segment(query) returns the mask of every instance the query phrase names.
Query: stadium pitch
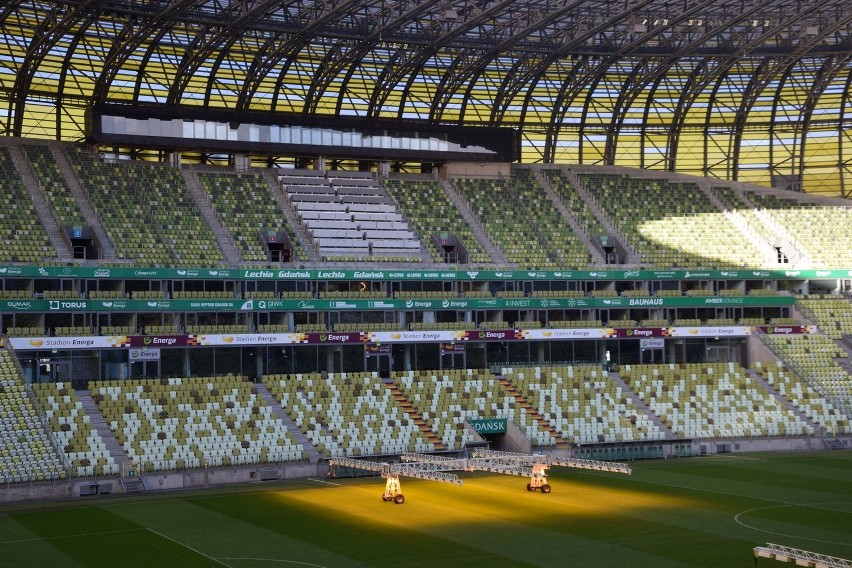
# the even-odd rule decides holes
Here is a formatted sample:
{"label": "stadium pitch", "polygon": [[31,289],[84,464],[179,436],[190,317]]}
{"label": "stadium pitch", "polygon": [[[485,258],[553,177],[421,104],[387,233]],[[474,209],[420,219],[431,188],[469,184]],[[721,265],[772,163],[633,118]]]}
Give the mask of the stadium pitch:
{"label": "stadium pitch", "polygon": [[[552,493],[527,492],[524,478],[477,473],[465,474],[463,487],[403,478],[404,506],[381,501],[384,484],[381,478],[319,479],[174,494],[79,499],[67,502],[0,506],[0,566],[132,566],[321,567],[552,567],[556,566],[713,567],[755,566],[751,548],[770,542],[852,559],[852,452],[823,452],[794,454],[743,454],[636,462],[631,476],[573,470],[551,470]],[[759,566],[780,565],[774,561],[760,560]]]}

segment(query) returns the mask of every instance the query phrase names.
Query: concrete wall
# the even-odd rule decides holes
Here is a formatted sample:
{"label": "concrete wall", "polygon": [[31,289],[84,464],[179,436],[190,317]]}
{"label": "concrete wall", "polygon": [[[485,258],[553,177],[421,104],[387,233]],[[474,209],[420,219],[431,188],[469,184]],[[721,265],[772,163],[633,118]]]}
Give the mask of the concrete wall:
{"label": "concrete wall", "polygon": [[500,177],[509,178],[511,175],[510,164],[506,163],[474,162],[452,162],[442,165],[438,172],[440,179],[465,178],[495,178]]}

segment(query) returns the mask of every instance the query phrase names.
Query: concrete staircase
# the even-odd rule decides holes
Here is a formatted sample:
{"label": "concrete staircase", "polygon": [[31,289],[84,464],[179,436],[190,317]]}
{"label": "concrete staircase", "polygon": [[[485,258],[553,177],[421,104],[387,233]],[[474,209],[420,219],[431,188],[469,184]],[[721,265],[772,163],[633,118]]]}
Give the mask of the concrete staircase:
{"label": "concrete staircase", "polygon": [[709,180],[700,182],[698,186],[700,190],[723,214],[728,221],[735,226],[746,239],[758,250],[763,254],[763,260],[765,265],[769,266],[777,264],[777,252],[772,245],[759,235],[739,213],[730,210],[713,191],[712,191]]}
{"label": "concrete staircase", "polygon": [[794,406],[788,399],[783,396],[761,376],[752,369],[748,369],[747,374],[754,382],[763,386],[777,401],[805,423],[813,428],[817,436],[824,436],[824,432],[821,426],[815,423],[806,415]]}
{"label": "concrete staircase", "polygon": [[317,463],[322,457],[314,446],[307,437],[284,410],[276,399],[269,391],[266,385],[262,383],[255,383],[254,386],[258,393],[271,408],[275,416],[284,423],[287,428],[288,432],[297,443],[301,444],[311,463]]}
{"label": "concrete staircase", "polygon": [[38,215],[50,242],[57,254],[60,261],[69,262],[73,260],[73,253],[68,240],[61,229],[42,189],[22,149],[16,145],[8,145],[7,149],[14,165],[31,199],[35,210]]}
{"label": "concrete staircase", "polygon": [[116,253],[114,245],[108,236],[97,214],[77,178],[73,168],[67,158],[61,144],[53,141],[49,146],[54,161],[59,168],[64,178],[65,182],[76,202],[88,226],[92,228],[101,250],[101,260],[116,261]]}
{"label": "concrete staircase", "polygon": [[592,256],[592,262],[597,265],[603,265],[605,262],[603,251],[599,245],[590,239],[570,211],[565,205],[562,199],[554,190],[547,179],[540,170],[533,170],[533,175],[561,215],[571,228],[572,232],[580,238],[584,245],[590,252]]}
{"label": "concrete staircase", "polygon": [[392,396],[404,413],[408,414],[410,418],[418,427],[425,440],[429,443],[433,444],[435,451],[443,451],[448,450],[441,440],[437,435],[414,407],[397,385],[390,379],[385,379],[383,383],[385,387],[390,391]]}
{"label": "concrete staircase", "polygon": [[632,247],[629,242],[625,237],[609,219],[597,202],[588,192],[577,174],[572,170],[562,169],[562,173],[569,181],[577,193],[583,200],[597,219],[610,235],[617,239],[627,253],[627,264],[639,264],[641,259],[638,253]]}
{"label": "concrete staircase", "polygon": [[230,232],[222,223],[214,210],[207,193],[201,185],[195,172],[185,168],[180,169],[188,191],[201,215],[213,232],[219,248],[222,252],[226,262],[231,266],[237,266],[242,263],[242,257]]}
{"label": "concrete staircase", "polygon": [[524,409],[527,415],[533,420],[537,421],[540,428],[548,432],[555,441],[555,445],[557,449],[570,449],[570,443],[562,437],[561,433],[545,419],[531,403],[525,399],[509,380],[504,377],[497,377],[497,380],[508,394],[514,398],[518,407]]}
{"label": "concrete staircase", "polygon": [[778,246],[788,258],[791,264],[801,266],[811,265],[812,261],[810,257],[785,227],[776,222],[772,217],[753,203],[744,192],[732,186],[732,188],[742,202],[749,208],[753,210],[755,216],[773,233],[777,236],[776,242],[771,244],[773,247]]}
{"label": "concrete staircase", "polygon": [[623,392],[630,398],[635,406],[646,416],[651,420],[664,435],[666,439],[676,439],[677,437],[661,420],[657,414],[653,412],[651,408],[641,399],[624,379],[616,371],[610,371],[607,376],[614,383],[621,388]]}
{"label": "concrete staircase", "polygon": [[509,266],[510,264],[508,260],[502,252],[491,240],[487,235],[484,228],[473,214],[467,204],[455,190],[449,181],[442,181],[441,185],[446,194],[451,202],[469,226],[473,235],[479,242],[485,251],[492,259],[497,264],[501,266]]}
{"label": "concrete staircase", "polygon": [[128,457],[126,453],[118,442],[96,403],[88,390],[77,390],[76,393],[82,405],[85,412],[90,418],[92,427],[99,433],[102,438],[107,449],[112,457],[120,468],[128,461]]}

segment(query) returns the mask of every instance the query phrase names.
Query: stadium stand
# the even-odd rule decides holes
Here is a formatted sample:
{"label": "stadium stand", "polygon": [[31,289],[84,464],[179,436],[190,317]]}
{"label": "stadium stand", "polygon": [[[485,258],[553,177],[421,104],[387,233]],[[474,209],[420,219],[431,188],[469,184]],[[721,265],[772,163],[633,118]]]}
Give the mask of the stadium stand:
{"label": "stadium stand", "polygon": [[630,441],[659,440],[664,439],[664,432],[640,410],[635,405],[630,397],[598,366],[538,366],[528,367],[503,368],[501,372],[526,400],[530,401],[543,418],[555,428],[565,440],[574,445],[581,445]]}
{"label": "stadium stand", "polygon": [[852,303],[843,296],[835,294],[816,294],[818,295],[797,296],[796,306],[809,318],[816,323],[822,333],[826,334],[831,340],[839,340],[846,336],[852,335]]}
{"label": "stadium stand", "polygon": [[0,147],[0,191],[4,199],[4,205],[0,213],[0,262],[42,263],[55,261],[57,256],[34,209],[32,202],[15,168],[8,150],[4,147]]}
{"label": "stadium stand", "polygon": [[55,162],[49,148],[45,146],[26,144],[22,146],[28,161],[47,197],[59,224],[64,227],[86,224],[82,213],[68,186],[60,169]]}
{"label": "stadium stand", "polygon": [[370,173],[352,172],[334,170],[327,172],[326,177],[318,175],[309,175],[305,172],[283,172],[278,175],[284,192],[312,237],[321,256],[328,261],[341,261],[420,262],[420,241],[394,203]]}
{"label": "stadium stand", "polygon": [[476,438],[464,426],[465,420],[488,418],[505,418],[514,422],[531,441],[534,446],[553,446],[557,441],[546,428],[530,415],[506,389],[495,376],[486,370],[465,369],[461,370],[419,371],[392,372],[394,382],[448,449],[459,449]]}
{"label": "stadium stand", "polygon": [[761,335],[761,340],[774,351],[787,367],[809,386],[848,415],[852,409],[852,376],[837,363],[836,359],[847,359],[849,354],[823,334],[807,334],[805,335]]}
{"label": "stadium stand", "polygon": [[852,266],[852,247],[848,246],[848,229],[852,224],[852,208],[827,205],[809,201],[805,198],[801,199],[785,198],[771,193],[750,191],[745,194],[756,206],[793,237],[801,248],[807,252],[813,268],[839,268]]}
{"label": "stadium stand", "polygon": [[281,405],[321,454],[328,457],[398,454],[408,452],[430,452],[436,449],[435,443],[427,440],[426,433],[422,432],[413,417],[404,411],[376,373],[314,373],[264,376],[264,381]]}
{"label": "stadium stand", "polygon": [[62,382],[44,383],[34,385],[33,390],[43,408],[51,428],[72,468],[75,476],[86,477],[119,474],[119,466],[108,451],[101,435],[91,424],[91,417],[85,413],[83,406],[74,390]]}
{"label": "stadium stand", "polygon": [[37,409],[18,372],[11,354],[4,350],[0,350],[0,483],[5,484],[38,481],[65,479],[68,472],[65,464],[58,454],[48,432],[45,428]]}
{"label": "stadium stand", "polygon": [[765,365],[760,362],[756,362],[753,369],[762,377],[783,397],[815,423],[824,429],[828,435],[846,434],[852,432],[852,424],[850,424],[849,418],[821,396],[807,384],[800,381],[794,373],[787,369],[779,362],[772,363]]}
{"label": "stadium stand", "polygon": [[432,237],[445,233],[454,235],[461,240],[468,253],[468,262],[472,264],[490,263],[492,261],[473,234],[469,226],[446,195],[440,183],[434,180],[409,179],[401,176],[383,181],[383,186],[388,195],[393,198],[415,229],[430,252],[434,262],[444,262],[444,255]]}
{"label": "stadium stand", "polygon": [[301,460],[303,456],[303,448],[296,444],[284,425],[245,379],[234,376],[172,378],[157,380],[94,381],[89,384],[89,389],[115,436],[131,460],[148,471]]}
{"label": "stadium stand", "polygon": [[583,172],[579,177],[597,205],[609,218],[639,254],[643,263],[668,267],[759,267],[764,265],[763,254],[752,245],[735,226],[728,221],[695,183],[670,181],[663,179],[635,178],[628,175],[588,174]]}
{"label": "stadium stand", "polygon": [[622,365],[618,372],[635,392],[678,438],[738,438],[758,436],[775,436],[813,434],[813,428],[777,401],[760,382],[749,376],[745,369],[734,363],[692,363],[683,365]]}
{"label": "stadium stand", "polygon": [[277,204],[271,189],[263,176],[251,174],[200,172],[196,175],[200,183],[206,190],[211,203],[219,217],[235,238],[244,262],[268,262],[270,258],[261,236],[269,231],[284,230],[295,249],[297,258],[305,258],[304,249]]}
{"label": "stadium stand", "polygon": [[117,251],[120,259],[133,260],[141,266],[163,266],[208,267],[220,265],[224,260],[211,229],[201,217],[186,191],[185,182],[178,171],[169,167],[134,163],[108,164],[75,146],[67,146],[66,152],[77,176],[84,188]]}
{"label": "stadium stand", "polygon": [[580,239],[567,228],[567,223],[559,214],[529,170],[519,170],[508,180],[467,179],[463,178],[453,179],[454,187],[467,201],[471,210],[486,230],[492,240],[503,252],[509,260],[525,268],[545,269],[587,266],[592,258]]}

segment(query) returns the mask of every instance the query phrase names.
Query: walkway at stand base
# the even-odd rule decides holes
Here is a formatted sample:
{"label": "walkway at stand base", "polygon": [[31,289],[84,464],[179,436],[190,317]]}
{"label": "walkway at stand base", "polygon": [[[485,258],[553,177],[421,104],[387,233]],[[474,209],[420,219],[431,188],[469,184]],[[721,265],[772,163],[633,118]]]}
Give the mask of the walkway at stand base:
{"label": "walkway at stand base", "polygon": [[788,563],[794,563],[798,566],[804,566],[812,568],[852,568],[852,561],[779,545],[768,543],[764,546],[754,547],[755,566],[758,566],[758,558],[767,558]]}

